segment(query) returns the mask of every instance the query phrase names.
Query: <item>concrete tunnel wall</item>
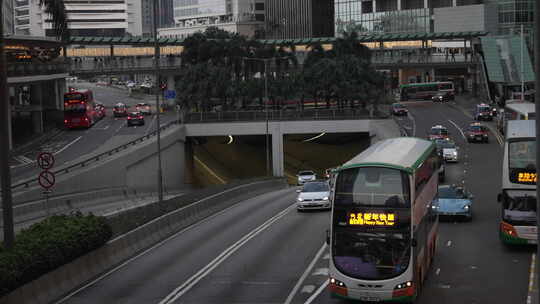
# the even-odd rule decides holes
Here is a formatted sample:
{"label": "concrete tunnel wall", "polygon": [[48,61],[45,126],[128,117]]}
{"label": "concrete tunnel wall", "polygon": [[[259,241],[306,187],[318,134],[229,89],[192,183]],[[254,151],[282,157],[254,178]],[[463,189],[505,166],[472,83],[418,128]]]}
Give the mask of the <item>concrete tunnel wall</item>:
{"label": "concrete tunnel wall", "polygon": [[[157,159],[156,136],[101,161],[90,164],[85,168],[76,169],[71,173],[57,176],[56,184],[52,189],[52,196],[70,193],[85,192],[93,189],[114,188],[125,188],[139,192],[157,192]],[[182,189],[184,185],[185,163],[185,126],[175,126],[162,131],[161,139],[163,186],[166,191]],[[14,204],[42,198],[42,189],[36,186],[27,191],[14,193]]]}

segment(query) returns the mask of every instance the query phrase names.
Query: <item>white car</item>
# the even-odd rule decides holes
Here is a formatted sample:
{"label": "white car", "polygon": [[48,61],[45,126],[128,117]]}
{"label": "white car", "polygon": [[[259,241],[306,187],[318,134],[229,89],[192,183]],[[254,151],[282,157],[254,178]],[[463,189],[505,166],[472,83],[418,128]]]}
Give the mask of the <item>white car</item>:
{"label": "white car", "polygon": [[443,159],[447,162],[458,162],[458,148],[453,141],[447,140],[444,141],[440,143],[440,147],[442,152]]}
{"label": "white car", "polygon": [[131,81],[127,81],[129,82],[125,82],[127,83],[125,84],[127,88],[132,88],[136,87],[136,83]]}
{"label": "white car", "polygon": [[302,185],[307,182],[316,180],[316,175],[313,171],[309,170],[303,170],[305,171],[300,171],[297,176],[297,183],[298,185]]}
{"label": "white car", "polygon": [[298,196],[296,202],[297,206],[297,210],[300,212],[304,210],[322,210],[320,209],[331,210],[330,195],[330,188],[328,182],[324,181],[313,181],[305,183],[302,189],[297,190]]}
{"label": "white car", "polygon": [[136,111],[140,112],[145,115],[150,115],[152,114],[150,105],[147,103],[138,103],[136,106]]}

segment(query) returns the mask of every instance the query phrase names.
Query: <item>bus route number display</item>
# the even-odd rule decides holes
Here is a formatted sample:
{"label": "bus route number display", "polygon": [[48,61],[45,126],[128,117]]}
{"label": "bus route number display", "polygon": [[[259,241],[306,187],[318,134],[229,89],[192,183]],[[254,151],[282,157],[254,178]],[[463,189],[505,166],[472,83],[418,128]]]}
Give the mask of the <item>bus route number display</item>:
{"label": "bus route number display", "polygon": [[536,183],[537,181],[537,175],[536,173],[532,173],[520,172],[518,174],[517,181],[520,183]]}
{"label": "bus route number display", "polygon": [[395,225],[396,217],[395,213],[389,213],[367,212],[359,212],[355,213],[349,213],[348,220],[348,224],[354,226],[386,226],[390,227]]}

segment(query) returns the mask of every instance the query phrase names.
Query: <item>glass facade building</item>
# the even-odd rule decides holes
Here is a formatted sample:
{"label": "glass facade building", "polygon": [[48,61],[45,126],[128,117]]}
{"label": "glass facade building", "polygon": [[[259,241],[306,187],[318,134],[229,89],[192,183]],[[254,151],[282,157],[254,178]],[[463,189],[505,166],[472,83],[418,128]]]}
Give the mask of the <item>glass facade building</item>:
{"label": "glass facade building", "polygon": [[356,31],[360,34],[373,33],[408,33],[431,32],[430,11],[428,8],[423,8],[400,10],[393,10],[378,12],[362,13],[360,0],[336,0],[335,5],[336,18],[335,21],[335,32],[336,36],[340,36],[344,32]]}

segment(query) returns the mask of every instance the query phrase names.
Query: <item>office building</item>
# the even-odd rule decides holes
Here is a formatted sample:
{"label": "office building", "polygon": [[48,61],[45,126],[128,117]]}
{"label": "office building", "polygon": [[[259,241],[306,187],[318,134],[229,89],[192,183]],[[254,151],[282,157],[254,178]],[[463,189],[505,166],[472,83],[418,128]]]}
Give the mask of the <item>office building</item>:
{"label": "office building", "polygon": [[265,24],[265,37],[271,39],[287,39],[302,38],[325,37],[330,37],[334,35],[333,25],[334,23],[334,0],[267,0],[265,10],[267,18]]}
{"label": "office building", "polygon": [[13,35],[14,31],[14,5],[13,0],[4,0],[3,3],[3,30],[5,35]]}
{"label": "office building", "polygon": [[[163,28],[174,27],[174,11],[173,0],[155,0],[158,1],[158,28]],[[154,17],[154,0],[142,0],[142,31],[144,37],[150,37],[153,35]]]}
{"label": "office building", "polygon": [[254,36],[256,32],[264,29],[265,13],[265,0],[174,0],[174,26],[166,28],[159,29],[159,37],[185,37],[199,31],[203,31],[210,26],[214,26],[228,31],[242,34],[248,36]]}

